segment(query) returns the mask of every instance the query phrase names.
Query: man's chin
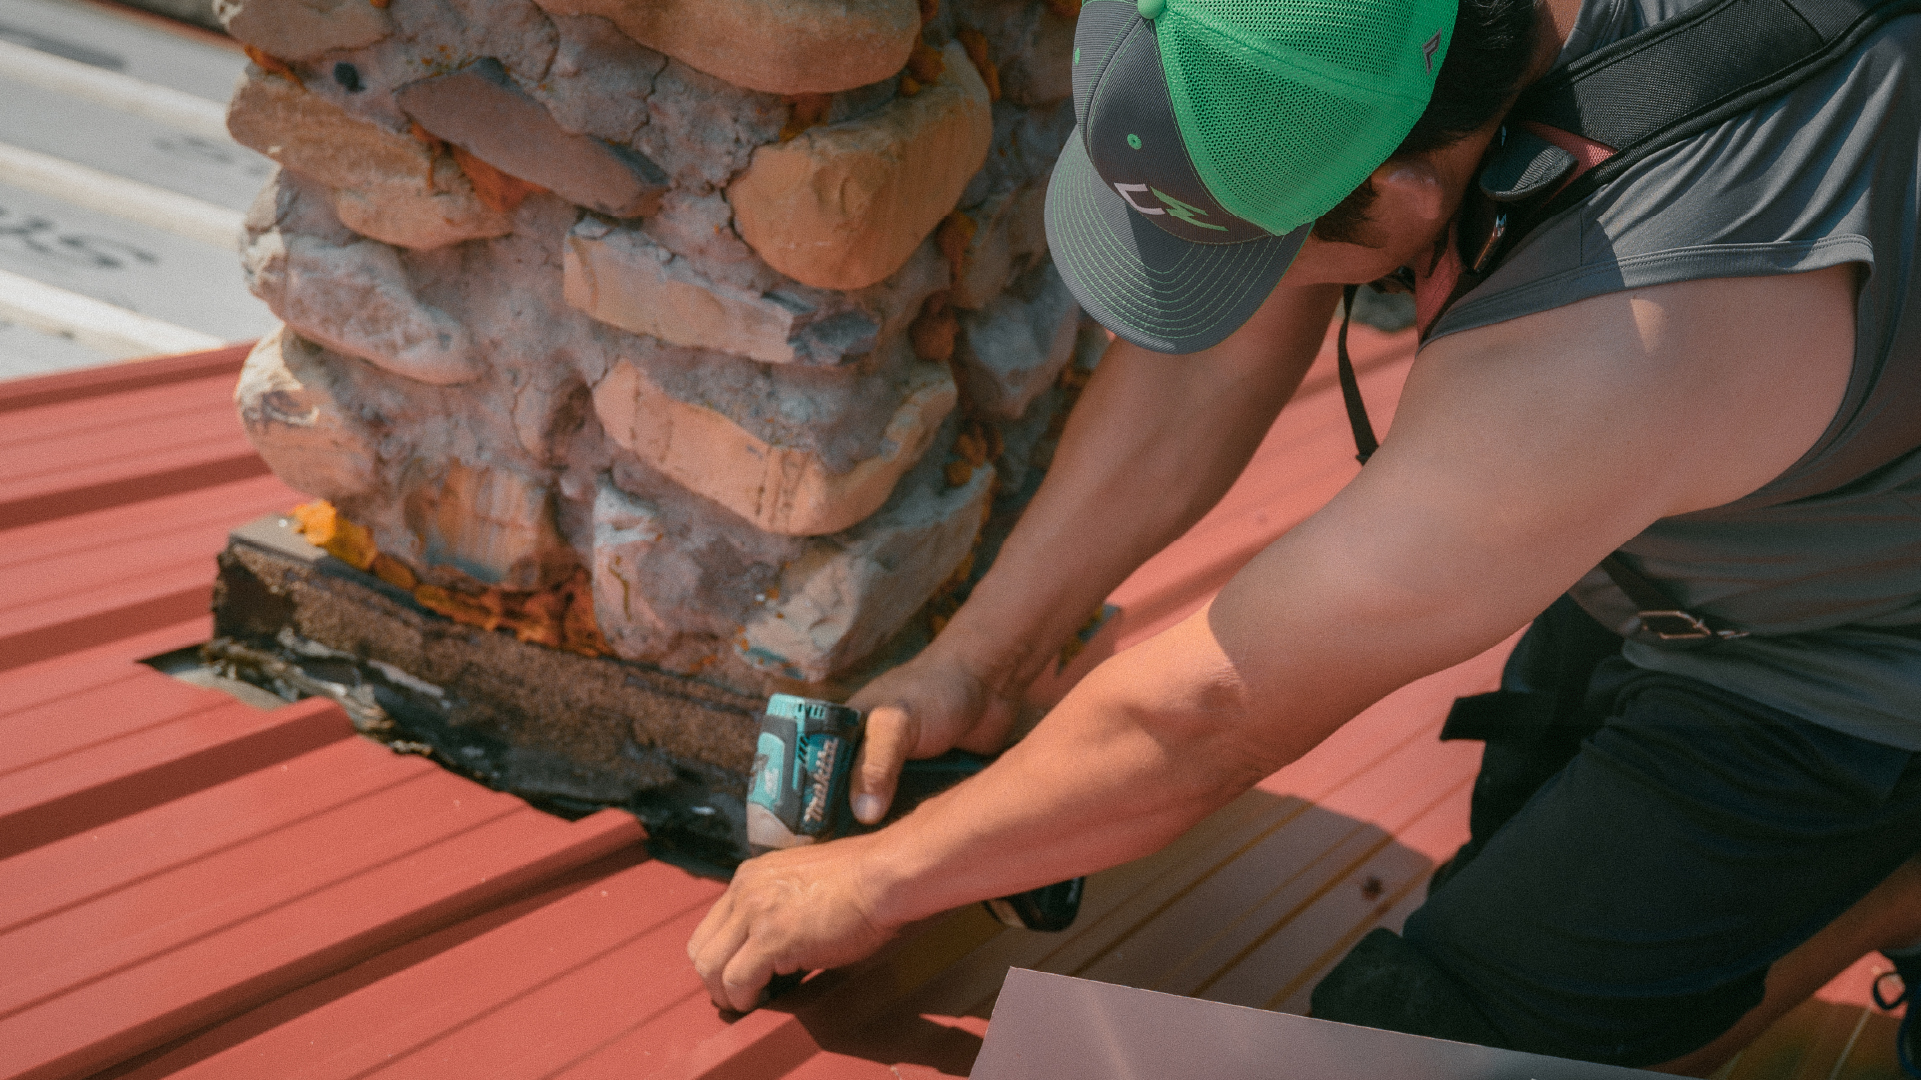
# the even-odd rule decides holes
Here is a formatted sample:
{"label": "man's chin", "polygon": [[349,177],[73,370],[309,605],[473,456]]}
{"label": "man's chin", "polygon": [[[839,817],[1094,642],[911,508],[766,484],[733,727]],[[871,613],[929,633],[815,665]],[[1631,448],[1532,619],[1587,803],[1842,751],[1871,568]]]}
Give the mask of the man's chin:
{"label": "man's chin", "polygon": [[1360,285],[1377,281],[1402,267],[1415,264],[1420,254],[1432,252],[1434,237],[1394,238],[1379,245],[1324,240],[1311,234],[1280,283],[1287,286]]}

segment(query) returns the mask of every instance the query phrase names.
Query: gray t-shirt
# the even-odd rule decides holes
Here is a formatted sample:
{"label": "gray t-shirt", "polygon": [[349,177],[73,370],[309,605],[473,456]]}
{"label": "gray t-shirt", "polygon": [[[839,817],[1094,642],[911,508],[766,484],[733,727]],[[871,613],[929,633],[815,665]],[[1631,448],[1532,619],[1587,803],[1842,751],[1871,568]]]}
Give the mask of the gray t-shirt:
{"label": "gray t-shirt", "polygon": [[[1794,273],[1851,263],[1859,269],[1855,363],[1845,400],[1829,428],[1804,458],[1760,491],[1724,507],[1660,520],[1622,548],[1628,559],[1683,606],[1752,632],[1753,636],[1684,652],[1629,641],[1625,655],[1639,666],[1691,676],[1840,731],[1921,752],[1921,275],[1916,264],[1921,200],[1921,16],[1892,20],[1850,54],[1788,94],[1642,161],[1590,200],[1541,226],[1487,281],[1460,299],[1435,326],[1432,338],[1533,313],[1601,294],[1691,279]],[[1561,58],[1564,62],[1689,8],[1695,0],[1586,0]]]}

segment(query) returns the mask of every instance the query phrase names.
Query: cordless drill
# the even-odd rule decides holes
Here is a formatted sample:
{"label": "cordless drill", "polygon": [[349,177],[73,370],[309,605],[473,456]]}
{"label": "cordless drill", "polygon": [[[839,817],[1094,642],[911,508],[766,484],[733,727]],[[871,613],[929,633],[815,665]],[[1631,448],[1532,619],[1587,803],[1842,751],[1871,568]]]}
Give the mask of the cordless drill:
{"label": "cordless drill", "polygon": [[[864,730],[865,717],[856,709],[827,701],[785,694],[772,694],[763,713],[746,813],[749,845],[754,854],[872,830],[855,820],[850,805],[850,773]],[[1078,911],[1085,878],[1077,878],[983,903],[1000,922],[1013,927],[1047,931],[1067,929]],[[982,770],[991,760],[956,750],[937,758],[904,763],[892,816]]]}

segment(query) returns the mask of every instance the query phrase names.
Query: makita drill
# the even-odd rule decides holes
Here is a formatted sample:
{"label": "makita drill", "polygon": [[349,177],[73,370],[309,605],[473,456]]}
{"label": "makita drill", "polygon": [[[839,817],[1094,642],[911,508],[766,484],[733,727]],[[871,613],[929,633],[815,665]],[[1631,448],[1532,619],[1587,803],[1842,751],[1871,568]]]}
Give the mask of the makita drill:
{"label": "makita drill", "polygon": [[[777,693],[770,698],[763,714],[746,814],[749,845],[755,854],[872,830],[860,824],[851,813],[849,777],[864,729],[864,716],[856,709],[822,700]],[[1074,879],[983,903],[997,919],[1012,927],[1058,932],[1072,923],[1078,911],[1085,878]],[[891,816],[897,817],[928,797],[982,770],[990,759],[953,750],[941,757],[904,764]]]}

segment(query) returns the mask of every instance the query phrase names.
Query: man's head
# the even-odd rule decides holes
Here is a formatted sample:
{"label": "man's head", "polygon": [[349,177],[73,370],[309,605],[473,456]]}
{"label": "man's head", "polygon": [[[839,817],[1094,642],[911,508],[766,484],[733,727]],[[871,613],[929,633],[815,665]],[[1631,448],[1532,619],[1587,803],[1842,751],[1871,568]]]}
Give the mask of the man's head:
{"label": "man's head", "polygon": [[1303,261],[1294,278],[1372,280],[1408,259],[1373,265],[1434,237],[1464,185],[1459,148],[1497,120],[1527,65],[1533,44],[1533,0],[1094,0],[1084,6],[1074,54],[1077,127],[1049,188],[1048,231],[1057,262],[1085,308],[1123,337],[1160,352],[1192,352],[1216,343],[1245,321],[1299,256]]}

